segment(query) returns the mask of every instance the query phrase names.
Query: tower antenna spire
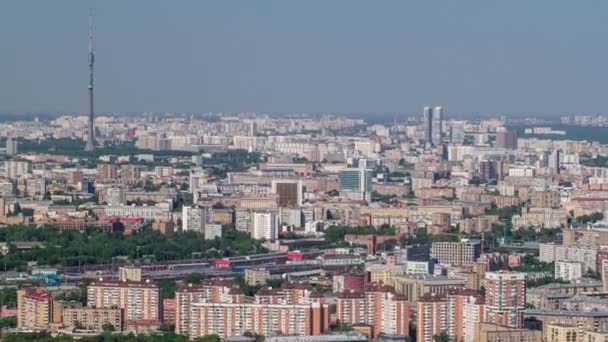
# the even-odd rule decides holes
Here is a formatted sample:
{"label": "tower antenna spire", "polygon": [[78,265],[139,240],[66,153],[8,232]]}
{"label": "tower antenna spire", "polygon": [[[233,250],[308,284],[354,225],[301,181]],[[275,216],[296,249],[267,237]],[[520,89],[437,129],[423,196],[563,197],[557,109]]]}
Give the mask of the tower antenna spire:
{"label": "tower antenna spire", "polygon": [[90,13],[90,18],[89,41],[89,68],[90,76],[88,88],[89,92],[89,112],[88,121],[87,142],[85,147],[85,151],[93,151],[95,147],[94,128],[94,109],[93,105],[94,85],[94,60],[93,37],[93,11],[91,8]]}

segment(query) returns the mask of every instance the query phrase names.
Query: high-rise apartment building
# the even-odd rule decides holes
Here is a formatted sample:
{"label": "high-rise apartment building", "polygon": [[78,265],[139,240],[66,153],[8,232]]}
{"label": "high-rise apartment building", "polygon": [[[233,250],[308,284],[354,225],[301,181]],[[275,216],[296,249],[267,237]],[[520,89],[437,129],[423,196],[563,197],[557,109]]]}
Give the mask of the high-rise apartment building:
{"label": "high-rise apartment building", "polygon": [[477,291],[468,289],[452,289],[447,292],[439,294],[428,293],[420,297],[416,305],[417,314],[416,318],[417,334],[416,341],[427,342],[433,342],[433,336],[438,335],[444,332],[453,337],[456,341],[473,342],[475,337],[475,328],[478,323],[484,321],[484,303],[483,298]]}
{"label": "high-rise apartment building", "polygon": [[80,305],[68,306],[62,306],[61,310],[61,318],[62,326],[70,328],[81,327],[96,331],[103,331],[109,324],[117,331],[121,331],[123,327],[123,321],[122,323],[123,314],[122,310],[117,308],[101,308],[83,307]]}
{"label": "high-rise apartment building", "polygon": [[152,327],[158,327],[160,323],[162,310],[161,291],[158,285],[148,280],[140,282],[122,281],[105,281],[102,279],[91,283],[87,289],[87,306],[97,308],[118,308],[123,310],[125,325],[148,325]]}
{"label": "high-rise apartment building", "polygon": [[108,206],[118,206],[126,204],[126,199],[124,191],[122,187],[118,186],[113,186],[104,189],[104,199]]}
{"label": "high-rise apartment building", "polygon": [[18,150],[17,144],[18,145],[17,141],[12,138],[13,137],[8,137],[6,141],[6,154],[10,156],[15,155],[17,154]]}
{"label": "high-rise apartment building", "polygon": [[188,335],[192,317],[191,305],[195,303],[205,302],[216,303],[242,303],[245,299],[242,293],[235,285],[232,281],[224,280],[213,280],[209,281],[205,281],[200,284],[188,284],[181,287],[175,292],[175,332],[179,334]]}
{"label": "high-rise apartment building", "polygon": [[252,237],[255,239],[261,239],[272,240],[277,238],[278,234],[277,215],[273,212],[253,212],[253,228]]}
{"label": "high-rise apartment building", "polygon": [[252,300],[246,301],[242,292],[229,281],[218,280],[205,282],[199,285],[187,285],[176,291],[176,332],[192,338],[215,334],[223,338],[242,335],[246,332],[267,336],[282,335],[317,335],[325,333],[329,326],[329,309],[327,304],[322,303],[322,296],[315,294],[310,286],[297,283],[288,283],[277,289],[267,288],[261,289]]}
{"label": "high-rise apartment building", "polygon": [[31,172],[31,163],[26,160],[8,160],[5,164],[5,176],[10,179],[15,179]]}
{"label": "high-rise apartment building", "polygon": [[351,199],[371,201],[372,183],[372,176],[373,171],[369,169],[352,168],[348,168],[340,171],[339,179],[340,183],[340,194]]}
{"label": "high-rise apartment building", "polygon": [[97,168],[97,177],[95,178],[102,180],[115,180],[117,177],[117,166],[113,164],[99,164]]}
{"label": "high-rise apartment building", "polygon": [[189,206],[183,206],[182,213],[182,231],[192,231],[197,233],[204,234],[205,230],[206,216],[206,212],[204,208],[193,207]]}
{"label": "high-rise apartment building", "polygon": [[303,201],[303,185],[301,180],[272,180],[272,192],[278,195],[278,203],[279,207],[290,208],[297,208],[301,206]]}
{"label": "high-rise apartment building", "polygon": [[485,316],[487,322],[493,323],[510,327],[521,327],[522,323],[523,311],[525,307],[526,299],[526,273],[503,271],[489,272],[485,273],[486,291]]}
{"label": "high-rise apartment building", "polygon": [[51,321],[52,309],[52,298],[51,294],[43,289],[37,288],[25,288],[17,291],[17,328],[26,329],[44,329],[48,328]]}
{"label": "high-rise apartment building", "polygon": [[561,197],[559,191],[533,191],[531,195],[531,206],[538,208],[559,208],[561,205]]}
{"label": "high-rise apartment building", "polygon": [[121,177],[124,179],[137,179],[137,180],[141,178],[141,165],[128,164],[127,165],[123,165],[121,168]]}
{"label": "high-rise apartment building", "polygon": [[31,197],[36,196],[44,196],[46,193],[46,179],[42,177],[36,177],[34,178],[28,178],[25,180],[26,186],[26,188],[25,186],[27,196]]}
{"label": "high-rise apartment building", "polygon": [[217,303],[202,302],[191,304],[191,319],[187,335],[192,338],[210,335],[217,335],[221,338],[243,335],[247,332],[268,337],[276,336],[297,335],[302,336],[319,335],[328,331],[328,318],[329,312],[327,304],[316,303],[310,304],[269,304],[247,303]]}
{"label": "high-rise apartment building", "polygon": [[502,127],[497,129],[496,135],[495,146],[499,148],[512,149],[517,149],[517,131],[509,129]]}
{"label": "high-rise apartment building", "polygon": [[379,336],[381,333],[390,335],[405,336],[409,336],[410,307],[409,303],[404,295],[397,294],[392,287],[378,283],[373,283],[368,285],[363,292],[347,291],[339,293],[336,300],[336,320],[342,324],[355,325],[364,324],[372,327],[372,336]]}

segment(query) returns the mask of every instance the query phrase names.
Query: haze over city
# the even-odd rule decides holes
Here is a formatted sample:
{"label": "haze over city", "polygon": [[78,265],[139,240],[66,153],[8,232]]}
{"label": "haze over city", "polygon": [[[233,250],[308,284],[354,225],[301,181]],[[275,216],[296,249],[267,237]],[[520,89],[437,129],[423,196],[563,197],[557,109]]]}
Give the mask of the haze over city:
{"label": "haze over city", "polygon": [[608,120],[605,98],[608,23],[605,2],[525,1],[262,1],[4,1],[0,3],[0,341],[6,342],[608,342]]}
{"label": "haze over city", "polygon": [[86,113],[88,12],[91,7],[95,11],[97,108],[100,113],[127,112],[262,112],[283,113],[306,112],[419,114],[425,104],[442,104],[454,114],[525,114],[546,115],[606,113],[603,85],[608,74],[603,66],[608,56],[608,47],[602,43],[608,33],[608,23],[604,20],[608,4],[600,1],[574,3],[570,1],[520,1],[498,2],[476,1],[441,2],[429,1],[180,1],[66,1],[40,2],[7,0],[0,3],[0,39],[2,43],[2,58],[0,62],[0,113]]}

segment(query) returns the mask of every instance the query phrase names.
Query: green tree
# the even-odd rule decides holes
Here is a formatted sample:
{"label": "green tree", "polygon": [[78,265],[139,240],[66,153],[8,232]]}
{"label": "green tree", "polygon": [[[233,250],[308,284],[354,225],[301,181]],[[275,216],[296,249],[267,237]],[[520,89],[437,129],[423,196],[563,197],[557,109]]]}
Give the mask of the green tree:
{"label": "green tree", "polygon": [[202,280],[202,275],[199,273],[190,273],[185,279],[186,282],[192,284],[200,284]]}
{"label": "green tree", "polygon": [[450,336],[446,331],[442,331],[440,334],[433,336],[433,341],[436,342],[456,342],[455,338]]}
{"label": "green tree", "polygon": [[217,335],[209,335],[205,336],[194,339],[195,342],[220,342],[221,340],[221,338]]}

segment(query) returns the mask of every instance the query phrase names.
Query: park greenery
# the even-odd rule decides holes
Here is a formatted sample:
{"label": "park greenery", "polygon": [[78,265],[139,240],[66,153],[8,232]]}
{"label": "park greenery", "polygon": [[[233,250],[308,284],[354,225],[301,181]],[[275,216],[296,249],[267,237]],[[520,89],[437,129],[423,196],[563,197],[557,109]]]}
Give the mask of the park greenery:
{"label": "park greenery", "polygon": [[0,306],[5,305],[8,307],[16,307],[17,305],[17,295],[16,291],[17,291],[16,287],[3,287],[0,291]]}
{"label": "park greenery", "polygon": [[[195,254],[210,258],[225,257],[261,253],[266,252],[259,241],[253,240],[245,233],[230,229],[224,230],[222,239],[205,240],[202,235],[192,232],[178,232],[168,235],[164,235],[157,231],[146,229],[139,234],[133,235],[124,235],[119,233],[103,232],[91,229],[84,232],[72,231],[66,231],[62,232],[52,227],[37,228],[32,226],[11,226],[0,230],[0,241],[9,242],[9,254],[0,257],[0,261],[6,269],[24,270],[28,262],[36,262],[40,265],[50,265],[75,266],[114,263],[117,257],[125,257],[133,261],[142,255],[151,256],[157,261],[177,260],[190,258]],[[43,243],[44,247],[27,250],[16,250],[10,242],[15,241],[38,241]]]}
{"label": "park greenery", "polygon": [[527,255],[522,258],[521,264],[513,269],[521,272],[553,272],[555,268],[555,262],[548,263],[539,261],[538,258],[532,255]]}
{"label": "park greenery", "polygon": [[575,218],[576,223],[584,225],[584,224],[595,223],[604,219],[604,214],[601,212],[594,212],[588,215],[582,215]]}

